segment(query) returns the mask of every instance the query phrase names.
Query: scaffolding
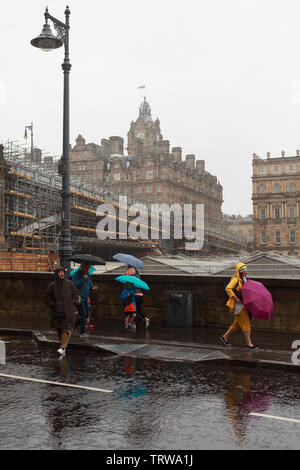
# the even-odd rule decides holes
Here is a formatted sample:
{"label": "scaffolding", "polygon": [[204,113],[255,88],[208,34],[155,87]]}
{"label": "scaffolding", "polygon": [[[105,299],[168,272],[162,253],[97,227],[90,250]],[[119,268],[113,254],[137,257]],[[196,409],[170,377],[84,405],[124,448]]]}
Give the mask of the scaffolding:
{"label": "scaffolding", "polygon": [[[5,235],[9,250],[26,253],[38,253],[43,254],[58,253],[59,240],[61,229],[61,222],[62,202],[61,197],[62,179],[58,173],[59,157],[52,157],[46,156],[38,149],[34,149],[33,155],[17,142],[9,140],[4,145],[4,158],[9,168],[5,182]],[[122,246],[129,253],[137,253],[141,255],[160,253],[157,240],[119,239],[117,231],[115,239],[109,238],[101,240],[97,237],[96,228],[99,217],[96,212],[99,204],[110,204],[119,209],[119,196],[108,193],[107,189],[96,187],[90,183],[71,177],[70,185],[71,201],[71,230],[73,251],[83,251],[110,257],[119,251]],[[115,217],[117,228],[120,222],[118,212]],[[129,199],[129,204],[133,203]]]}
{"label": "scaffolding", "polygon": [[[59,157],[48,155],[38,149],[34,149],[29,154],[25,147],[16,142],[9,140],[4,145],[4,158],[9,168],[5,180],[5,233],[8,249],[18,252],[49,255],[58,253],[61,225],[62,201],[61,195],[62,179],[58,173]],[[120,194],[111,194],[106,187],[97,187],[90,182],[85,182],[75,178],[71,175],[70,185],[71,203],[71,235],[73,252],[88,252],[110,260],[116,252],[123,251],[140,256],[151,254],[174,254],[183,253],[191,256],[197,254],[192,251],[187,251],[181,240],[176,240],[172,236],[176,222],[171,217],[170,238],[166,240],[162,223],[162,215],[158,213],[156,224],[158,232],[153,236],[155,228],[151,227],[152,217],[151,209],[144,199],[142,203],[146,210],[144,227],[147,223],[148,238],[128,237],[128,227],[140,226],[141,230],[143,224],[128,214],[128,208],[133,204],[140,204],[127,194],[127,209],[120,212]],[[216,227],[210,227],[206,224],[204,232],[204,246],[200,254],[232,252],[247,250],[247,242],[226,233]],[[97,213],[97,207],[101,204],[108,204],[116,209],[115,215],[110,215],[114,220],[116,229],[113,237],[98,239],[96,227],[101,218]],[[124,231],[124,220],[126,220],[126,235]]]}

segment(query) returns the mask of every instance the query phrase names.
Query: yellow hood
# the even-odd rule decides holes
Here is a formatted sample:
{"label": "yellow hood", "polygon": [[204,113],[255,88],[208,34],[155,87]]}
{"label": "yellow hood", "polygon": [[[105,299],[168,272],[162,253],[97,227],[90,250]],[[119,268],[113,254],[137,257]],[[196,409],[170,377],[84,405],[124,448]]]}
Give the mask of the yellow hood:
{"label": "yellow hood", "polygon": [[244,263],[240,262],[236,264],[235,272],[235,276],[238,278],[240,278],[239,271],[241,268],[242,267],[247,266]]}

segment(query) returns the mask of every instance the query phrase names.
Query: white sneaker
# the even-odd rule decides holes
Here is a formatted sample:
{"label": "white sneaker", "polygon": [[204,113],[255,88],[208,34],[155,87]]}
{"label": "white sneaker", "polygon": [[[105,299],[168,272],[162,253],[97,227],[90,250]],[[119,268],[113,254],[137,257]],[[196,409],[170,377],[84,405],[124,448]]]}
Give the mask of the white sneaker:
{"label": "white sneaker", "polygon": [[63,355],[66,353],[66,350],[62,348],[60,348],[56,351],[60,354]]}

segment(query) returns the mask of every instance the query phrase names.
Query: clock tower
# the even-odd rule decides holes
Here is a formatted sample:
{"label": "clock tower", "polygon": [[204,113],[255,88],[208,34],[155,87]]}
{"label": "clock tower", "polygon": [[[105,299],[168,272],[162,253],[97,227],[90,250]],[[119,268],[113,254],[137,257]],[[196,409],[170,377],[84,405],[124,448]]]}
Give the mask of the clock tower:
{"label": "clock tower", "polygon": [[160,129],[160,123],[158,119],[155,121],[152,120],[151,110],[150,106],[145,97],[139,108],[139,115],[136,121],[132,121],[130,129],[128,133],[128,146],[127,148],[128,154],[135,156],[145,152],[151,152],[156,151],[157,143],[163,139]]}

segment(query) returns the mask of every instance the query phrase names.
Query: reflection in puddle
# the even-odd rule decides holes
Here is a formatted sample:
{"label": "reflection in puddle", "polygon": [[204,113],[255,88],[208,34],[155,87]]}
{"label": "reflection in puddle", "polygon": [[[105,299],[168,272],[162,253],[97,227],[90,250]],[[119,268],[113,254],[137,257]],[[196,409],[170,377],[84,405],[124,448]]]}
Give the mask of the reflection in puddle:
{"label": "reflection in puddle", "polygon": [[0,363],[1,365],[5,365],[6,363],[6,349],[5,342],[1,340],[0,341]]}
{"label": "reflection in puddle", "polygon": [[22,339],[6,344],[6,363],[0,365],[0,373],[38,378],[46,380],[114,390],[112,394],[100,394],[88,390],[49,386],[41,383],[25,383],[0,377],[0,404],[1,412],[0,449],[201,449],[298,448],[299,444],[294,428],[285,424],[283,441],[281,427],[268,427],[261,421],[250,416],[249,412],[295,417],[300,415],[299,375],[239,368],[229,368],[213,363],[175,363],[125,356],[102,356],[95,352],[69,350],[61,359],[54,350],[40,349],[37,343],[29,339]]}

